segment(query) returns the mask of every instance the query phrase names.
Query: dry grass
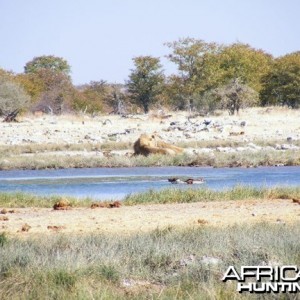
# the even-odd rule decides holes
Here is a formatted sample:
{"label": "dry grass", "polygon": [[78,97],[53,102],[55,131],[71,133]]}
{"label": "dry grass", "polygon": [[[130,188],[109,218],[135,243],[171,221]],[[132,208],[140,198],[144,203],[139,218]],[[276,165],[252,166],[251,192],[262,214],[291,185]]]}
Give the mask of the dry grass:
{"label": "dry grass", "polygon": [[[300,265],[300,245],[299,241],[300,229],[299,223],[292,225],[270,225],[261,223],[254,225],[247,225],[222,228],[213,228],[202,226],[193,229],[181,230],[171,227],[155,230],[146,234],[136,234],[128,236],[96,234],[82,236],[66,235],[61,234],[24,240],[8,237],[4,234],[0,235],[0,292],[2,300],[11,299],[221,299],[253,299],[253,295],[236,293],[234,284],[225,284],[220,280],[228,266],[235,265],[238,269],[243,265]],[[282,295],[255,294],[255,299],[283,299]],[[285,294],[284,299],[297,299],[291,294]]]}
{"label": "dry grass", "polygon": [[95,155],[83,155],[79,154],[72,156],[68,156],[52,154],[38,154],[30,156],[0,156],[0,170],[21,169],[49,169],[72,168],[118,167],[173,166],[201,166],[224,167],[247,167],[270,166],[281,165],[292,166],[296,166],[300,165],[300,151],[291,150],[281,151],[269,151],[264,150],[256,152],[250,151],[227,153],[215,151],[212,153],[202,153],[197,155],[185,154],[175,156],[151,155],[147,157],[141,156],[123,156],[103,157]]}

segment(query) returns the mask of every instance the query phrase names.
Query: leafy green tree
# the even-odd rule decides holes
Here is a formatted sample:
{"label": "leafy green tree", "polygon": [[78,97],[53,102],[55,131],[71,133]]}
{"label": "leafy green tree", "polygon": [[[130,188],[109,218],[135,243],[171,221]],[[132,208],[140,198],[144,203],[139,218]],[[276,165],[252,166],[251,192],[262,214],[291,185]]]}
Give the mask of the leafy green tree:
{"label": "leafy green tree", "polygon": [[14,111],[15,110],[21,110],[26,109],[30,101],[30,97],[26,94],[24,90],[20,85],[13,81],[9,79],[5,78],[0,78],[0,114],[2,115],[6,115]]}
{"label": "leafy green tree", "polygon": [[[273,58],[261,50],[257,50],[245,44],[237,43],[227,46],[219,45],[215,43],[207,43],[203,41],[189,38],[185,38],[171,43],[166,44],[174,51],[167,57],[178,66],[179,74],[171,77],[170,84],[170,96],[177,104],[179,108],[195,106],[199,109],[202,104],[211,108],[218,106],[213,104],[212,101],[215,89],[226,85],[238,78],[246,85],[259,92],[261,88],[261,84],[260,80],[269,70],[271,66]],[[180,85],[180,93],[176,92]]]}
{"label": "leafy green tree", "polygon": [[164,81],[164,78],[159,58],[148,56],[142,56],[133,58],[135,69],[131,70],[131,75],[130,73],[129,79],[126,84],[129,92],[131,100],[137,104],[142,106],[145,113],[148,113],[150,104],[154,103],[157,99],[157,96],[161,93],[162,85]]}
{"label": "leafy green tree", "polygon": [[71,67],[70,66],[66,60],[60,57],[52,56],[54,55],[50,55],[48,56],[41,56],[33,58],[34,59],[29,62],[27,62],[24,68],[25,73],[35,73],[41,70],[41,69],[52,70],[52,71],[65,74],[67,76],[69,76],[71,71]]}
{"label": "leafy green tree", "polygon": [[236,43],[231,45],[224,47],[219,55],[219,72],[222,79],[222,83],[226,84],[236,78],[240,78],[241,81],[258,92],[260,91],[261,87],[261,78],[270,70],[272,61],[273,59],[271,55],[265,53],[264,51],[255,49],[246,44]]}
{"label": "leafy green tree", "polygon": [[[219,80],[220,73],[215,71],[218,67],[217,55],[220,51],[223,48],[215,43],[207,43],[202,40],[200,40],[189,38],[184,38],[174,42],[166,43],[167,46],[172,49],[172,53],[167,56],[170,61],[176,64],[179,72],[179,75],[173,75],[170,79],[170,97],[176,101],[176,106],[181,109],[186,108],[191,109],[198,95],[211,88],[216,86]],[[181,91],[177,91],[179,85]],[[178,96],[174,98],[174,94]]]}
{"label": "leafy green tree", "polygon": [[260,93],[261,105],[286,105],[292,108],[300,108],[300,51],[299,51],[284,56],[276,59],[270,72],[262,78],[262,85],[263,87]]}
{"label": "leafy green tree", "polygon": [[168,105],[174,109],[184,110],[189,107],[187,101],[188,103],[188,96],[186,92],[185,91],[185,83],[183,79],[179,76],[175,75],[171,75],[166,78],[166,81],[163,90],[164,101],[164,105]]}
{"label": "leafy green tree", "polygon": [[44,56],[36,57],[25,65],[25,73],[17,79],[21,82],[32,97],[33,101],[37,105],[32,109],[41,109],[45,111],[49,111],[52,113],[59,114],[71,108],[72,96],[75,92],[74,88],[71,82],[70,73],[70,67],[67,61],[62,58],[50,55],[51,56]]}
{"label": "leafy green tree", "polygon": [[41,95],[45,89],[45,85],[42,79],[38,74],[32,73],[28,74],[22,73],[20,74],[16,74],[14,78],[16,82],[20,84],[31,98],[32,105],[33,104],[37,102],[38,102],[41,96]]}

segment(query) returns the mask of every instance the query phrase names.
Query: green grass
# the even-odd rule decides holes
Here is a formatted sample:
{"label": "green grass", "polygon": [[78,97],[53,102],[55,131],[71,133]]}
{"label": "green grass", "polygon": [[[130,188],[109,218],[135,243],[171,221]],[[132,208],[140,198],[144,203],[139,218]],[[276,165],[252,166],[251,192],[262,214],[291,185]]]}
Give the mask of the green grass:
{"label": "green grass", "polygon": [[[285,199],[300,198],[300,187],[285,187],[263,188],[256,188],[238,185],[236,187],[222,191],[216,191],[206,188],[192,189],[192,188],[184,190],[174,188],[170,188],[158,191],[151,190],[147,192],[140,193],[129,195],[122,201],[122,205],[155,204],[178,203],[205,202],[212,201],[244,200],[255,199]],[[23,207],[43,207],[48,208],[53,207],[54,203],[62,199],[68,200],[73,207],[88,207],[94,202],[91,198],[79,199],[72,197],[53,196],[49,197],[45,196],[37,196],[19,192],[21,193],[0,193],[0,207],[12,208]],[[105,202],[109,202],[108,198]]]}
{"label": "green grass", "polygon": [[[300,222],[291,225],[275,224],[238,225],[222,228],[200,227],[181,230],[171,227],[164,229],[157,229],[148,233],[125,236],[102,234],[76,235],[62,235],[42,236],[38,238],[19,239],[7,236],[0,247],[0,291],[1,299],[112,299],[234,299],[297,299],[296,295],[238,294],[235,290],[235,284],[225,284],[220,280],[228,266],[257,265],[265,264],[286,265],[300,265]],[[204,255],[218,259],[218,264],[206,264],[203,260]]]}
{"label": "green grass", "polygon": [[87,198],[85,199],[79,199],[71,197],[55,196],[49,196],[51,197],[43,196],[38,196],[20,192],[16,193],[0,193],[0,207],[12,208],[37,207],[41,207],[48,208],[53,207],[54,203],[62,199],[67,199],[70,203],[71,206],[76,207],[86,207],[91,205],[92,199]]}
{"label": "green grass", "polygon": [[172,188],[159,191],[155,191],[151,190],[147,192],[138,194],[133,194],[126,197],[123,202],[126,205],[149,204],[183,203],[199,202],[218,201],[238,200],[261,199],[285,199],[300,198],[300,187],[268,188],[256,188],[244,186],[236,186],[236,187],[222,191],[216,191],[205,188],[183,190]]}

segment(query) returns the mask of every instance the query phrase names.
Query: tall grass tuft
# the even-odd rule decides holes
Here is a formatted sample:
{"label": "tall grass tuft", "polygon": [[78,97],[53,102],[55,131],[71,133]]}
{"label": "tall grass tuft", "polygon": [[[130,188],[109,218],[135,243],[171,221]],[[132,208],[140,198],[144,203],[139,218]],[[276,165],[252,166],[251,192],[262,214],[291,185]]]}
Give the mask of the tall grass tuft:
{"label": "tall grass tuft", "polygon": [[2,232],[0,235],[0,247],[3,247],[8,241],[8,239],[5,233],[6,232]]}

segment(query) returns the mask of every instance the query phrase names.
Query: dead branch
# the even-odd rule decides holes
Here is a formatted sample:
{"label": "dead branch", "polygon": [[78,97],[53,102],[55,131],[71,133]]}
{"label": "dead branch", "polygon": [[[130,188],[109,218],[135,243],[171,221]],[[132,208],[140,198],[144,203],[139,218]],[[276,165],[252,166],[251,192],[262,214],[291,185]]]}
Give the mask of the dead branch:
{"label": "dead branch", "polygon": [[19,109],[17,109],[7,115],[5,117],[3,121],[4,122],[17,122],[16,118],[19,113]]}

